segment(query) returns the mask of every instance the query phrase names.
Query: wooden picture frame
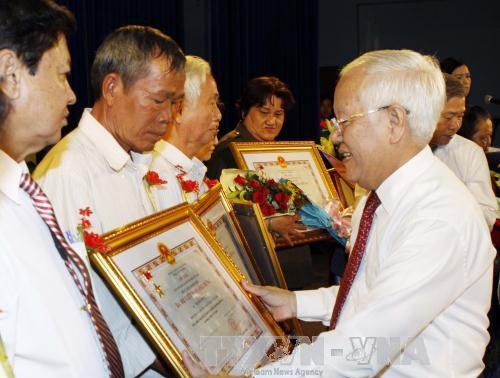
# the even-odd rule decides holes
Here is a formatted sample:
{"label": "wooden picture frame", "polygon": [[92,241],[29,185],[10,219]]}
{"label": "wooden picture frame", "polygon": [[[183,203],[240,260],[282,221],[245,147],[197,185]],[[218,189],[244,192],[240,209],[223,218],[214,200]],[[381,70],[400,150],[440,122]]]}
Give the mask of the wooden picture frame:
{"label": "wooden picture frame", "polygon": [[290,348],[281,329],[261,302],[247,293],[239,284],[242,276],[196,214],[188,204],[182,204],[119,228],[103,235],[104,241],[110,250],[106,253],[90,252],[91,261],[130,313],[163,360],[169,363],[179,377],[189,377],[189,372],[182,362],[181,351],[187,350],[193,359],[210,374],[241,375],[247,373],[267,360],[268,355],[274,353],[277,346],[286,350]]}
{"label": "wooden picture frame", "polygon": [[212,235],[219,243],[222,248],[228,255],[231,260],[235,263],[236,267],[245,278],[253,283],[261,285],[264,283],[262,275],[253,255],[253,253],[244,235],[230,202],[227,198],[220,183],[218,184],[202,195],[199,200],[191,204],[194,211],[200,218]]}
{"label": "wooden picture frame", "polygon": [[[239,169],[257,170],[263,169],[267,176],[274,179],[284,178],[290,180],[306,193],[311,200],[323,208],[329,200],[340,198],[314,142],[306,141],[296,142],[230,142],[230,149]],[[301,245],[332,239],[326,230],[309,230],[291,238],[294,245]],[[277,249],[289,248],[289,243],[281,236],[275,239]]]}
{"label": "wooden picture frame", "polygon": [[314,142],[306,141],[300,141],[296,142],[231,142],[230,147],[232,153],[236,161],[238,168],[254,170],[263,169],[267,176],[274,179],[284,178],[290,180],[300,188],[308,196],[310,200],[323,207],[330,200],[339,197],[337,193],[321,157]]}

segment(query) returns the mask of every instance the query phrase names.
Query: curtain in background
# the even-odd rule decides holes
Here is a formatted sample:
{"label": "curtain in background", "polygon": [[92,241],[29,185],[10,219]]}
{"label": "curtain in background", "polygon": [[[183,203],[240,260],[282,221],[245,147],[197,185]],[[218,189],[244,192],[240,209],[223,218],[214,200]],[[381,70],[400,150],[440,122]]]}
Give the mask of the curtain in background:
{"label": "curtain in background", "polygon": [[[253,77],[263,75],[275,75],[289,85],[298,103],[288,115],[280,140],[308,140],[317,139],[319,126],[318,7],[318,0],[198,0],[204,3],[204,17],[206,21],[203,36],[208,53],[204,58],[210,61],[226,108],[221,126],[221,134],[233,129],[240,116],[234,109],[234,103],[239,97],[247,81]],[[190,17],[190,3],[177,0],[57,0],[74,12],[77,20],[77,32],[69,37],[72,60],[71,83],[78,98],[77,104],[71,107],[70,125],[62,131],[66,133],[76,126],[84,107],[91,106],[90,85],[90,68],[97,48],[107,34],[119,26],[130,24],[141,24],[156,27],[169,35],[184,48],[184,20]]]}
{"label": "curtain in background", "polygon": [[69,36],[69,44],[72,60],[72,72],[70,81],[77,96],[77,103],[70,108],[69,126],[62,130],[64,134],[76,127],[80,118],[83,108],[91,106],[90,79],[90,71],[96,50],[107,34],[118,27],[130,24],[146,25],[156,27],[173,38],[182,48],[183,42],[183,31],[182,0],[146,0],[140,1],[132,0],[57,0],[61,4],[67,6],[75,15],[77,22],[77,32]]}
{"label": "curtain in background", "polygon": [[221,135],[233,129],[240,117],[233,104],[239,97],[247,81],[255,76],[270,75],[276,76],[289,85],[296,99],[296,106],[289,114],[279,139],[284,140],[317,140],[319,132],[319,76],[318,53],[318,0],[211,0],[209,10],[208,31],[210,35],[210,53],[209,57],[222,99],[226,104],[226,108],[221,126]]}

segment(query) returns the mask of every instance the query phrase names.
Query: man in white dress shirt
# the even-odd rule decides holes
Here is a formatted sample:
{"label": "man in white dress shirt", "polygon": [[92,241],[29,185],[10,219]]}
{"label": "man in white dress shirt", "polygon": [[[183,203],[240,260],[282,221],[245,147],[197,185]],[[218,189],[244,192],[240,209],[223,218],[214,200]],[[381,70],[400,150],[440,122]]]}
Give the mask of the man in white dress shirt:
{"label": "man in white dress shirt", "polygon": [[[67,9],[48,0],[17,0],[0,2],[0,80],[1,84],[0,117],[0,332],[10,364],[16,377],[58,378],[109,377],[102,350],[88,312],[81,309],[85,302],[55,245],[49,229],[36,210],[29,195],[20,186],[22,175],[29,172],[24,158],[61,139],[61,129],[67,122],[67,106],[75,103],[76,98],[67,80],[70,69],[70,58],[65,35],[74,28],[74,17]],[[75,247],[75,251],[84,257],[85,249]]]}
{"label": "man in white dress shirt", "polygon": [[[152,150],[153,146],[165,133],[167,128],[182,105],[184,82],[184,71],[185,57],[175,41],[158,30],[142,26],[126,26],[113,31],[99,47],[92,67],[91,81],[95,102],[93,108],[85,110],[78,127],[59,142],[47,155],[36,169],[35,176],[52,201],[66,238],[71,242],[78,241],[77,228],[80,222],[79,209],[90,207],[93,214],[89,217],[93,232],[102,233],[152,214],[153,208],[145,188],[144,178],[149,162],[141,153]],[[121,352],[126,376],[135,377],[154,362],[155,355],[99,277],[94,273],[97,295],[103,307],[103,314],[110,325]]]}
{"label": "man in white dress shirt", "polygon": [[[293,354],[256,370],[254,376],[379,377],[477,377],[484,367],[482,357],[489,339],[487,311],[490,303],[494,250],[480,208],[467,189],[443,163],[433,155],[428,145],[445,101],[445,84],[439,68],[433,59],[408,50],[385,50],[366,53],[349,64],[342,70],[334,97],[334,107],[341,133],[340,151],[344,157],[348,178],[370,191],[370,199],[378,197],[381,202],[375,211],[371,230],[360,226],[360,218],[367,200],[361,201],[354,214],[351,242],[365,240],[366,248],[334,329],[320,334],[314,342],[296,347]],[[291,292],[275,288],[246,285],[247,290],[261,298],[277,320],[296,316],[305,320],[320,320],[329,325],[340,286],[308,291]],[[201,371],[185,356],[194,374],[201,375]]]}
{"label": "man in white dress shirt", "polygon": [[462,120],[465,110],[466,91],[460,81],[452,75],[444,74],[446,86],[447,100],[439,119],[433,136],[430,143],[435,155],[448,166],[467,187],[480,206],[491,231],[496,220],[497,202],[492,188],[488,164],[483,150],[476,144],[470,140],[456,134],[462,124]]}
{"label": "man in white dress shirt", "polygon": [[204,60],[195,56],[186,56],[186,80],[184,86],[185,97],[182,112],[168,131],[166,136],[155,145],[151,169],[159,174],[161,178],[168,182],[163,185],[157,185],[152,188],[152,192],[159,210],[166,209],[183,202],[194,202],[202,194],[208,190],[204,180],[207,168],[195,155],[209,142],[215,139],[222,115],[219,109],[219,95],[216,82],[211,73],[210,65]]}

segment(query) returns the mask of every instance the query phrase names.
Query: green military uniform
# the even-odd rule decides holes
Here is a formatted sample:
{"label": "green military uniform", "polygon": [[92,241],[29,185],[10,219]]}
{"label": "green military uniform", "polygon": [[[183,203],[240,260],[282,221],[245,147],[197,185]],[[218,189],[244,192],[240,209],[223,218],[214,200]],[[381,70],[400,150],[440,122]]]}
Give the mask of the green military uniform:
{"label": "green military uniform", "polygon": [[206,163],[207,169],[207,177],[214,179],[219,179],[222,170],[228,168],[236,168],[237,165],[229,147],[231,142],[256,142],[258,141],[247,129],[241,121],[237,124],[236,128],[225,135],[221,138],[212,155],[211,159]]}

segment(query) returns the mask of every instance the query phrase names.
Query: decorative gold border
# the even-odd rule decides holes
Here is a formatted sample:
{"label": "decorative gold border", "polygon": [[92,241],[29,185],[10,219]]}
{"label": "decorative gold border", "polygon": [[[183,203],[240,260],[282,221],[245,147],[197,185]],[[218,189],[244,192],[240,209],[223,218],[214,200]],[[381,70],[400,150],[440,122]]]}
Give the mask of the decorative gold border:
{"label": "decorative gold border", "polygon": [[318,151],[315,143],[311,141],[288,141],[284,142],[230,142],[230,149],[239,169],[249,169],[244,158],[245,153],[268,153],[305,152],[309,152],[311,156],[311,161],[317,168],[320,174],[320,178],[328,192],[328,198],[333,199],[338,197],[335,187],[329,175],[319,152]]}
{"label": "decorative gold border", "polygon": [[[260,232],[260,237],[263,242],[265,247],[269,253],[269,257],[275,276],[277,282],[279,287],[283,288],[287,288],[286,282],[279,260],[275,251],[275,244],[273,239],[265,224],[262,212],[258,204],[253,203],[248,201],[239,200],[235,199],[236,200],[231,200],[231,203],[245,208],[249,208],[255,215],[258,223],[258,227]],[[258,251],[253,251],[254,254]],[[265,277],[264,280],[265,283]]]}
{"label": "decorative gold border", "polygon": [[98,252],[90,253],[90,260],[117,296],[134,318],[145,335],[164,360],[169,363],[179,377],[188,378],[190,374],[182,362],[181,351],[177,349],[169,336],[148,308],[140,296],[133,288],[114,261],[113,257],[120,253],[149,239],[161,234],[174,227],[187,222],[191,222],[195,229],[211,248],[226,270],[230,278],[235,281],[243,294],[257,314],[263,321],[274,336],[284,337],[284,333],[260,300],[247,293],[239,284],[242,278],[241,274],[235,269],[233,264],[228,258],[217,242],[188,204],[182,204],[167,210],[163,211],[129,224],[107,233],[102,236],[105,242],[111,249],[105,254]]}
{"label": "decorative gold border", "polygon": [[[238,243],[243,247],[244,251],[239,251],[245,253],[252,266],[249,268],[253,269],[255,274],[260,282],[253,282],[256,284],[262,284],[264,281],[260,270],[256,262],[252,251],[247,241],[235,214],[230,202],[222,189],[222,186],[219,182],[218,184],[205,193],[195,202],[191,204],[193,211],[201,217],[218,203],[221,203],[224,208],[232,229],[230,231],[237,240]],[[238,268],[235,264],[235,268],[238,269]],[[243,257],[242,260],[246,260]]]}
{"label": "decorative gold border", "polygon": [[[230,142],[230,149],[237,164],[239,169],[249,169],[244,158],[245,153],[267,153],[274,152],[278,153],[295,152],[309,152],[311,156],[311,161],[317,168],[320,174],[320,178],[327,190],[329,199],[340,199],[341,198],[323,161],[315,143],[310,141],[298,141],[292,142],[289,141],[285,142]],[[298,236],[291,239],[295,246],[313,243],[321,241],[331,240],[331,236],[324,230],[313,230],[302,233]],[[282,236],[275,239],[275,249],[282,249],[291,247]]]}

